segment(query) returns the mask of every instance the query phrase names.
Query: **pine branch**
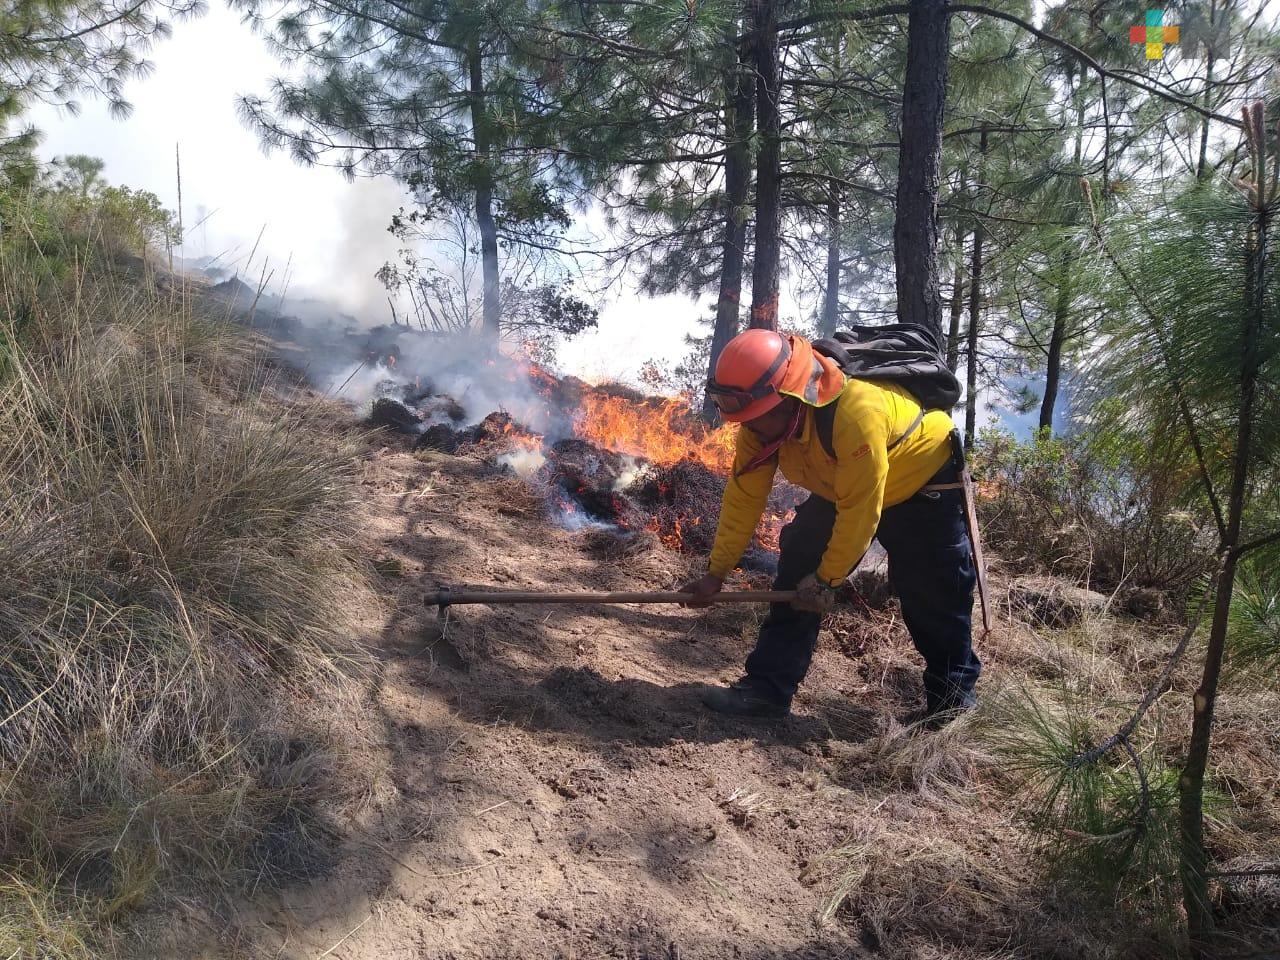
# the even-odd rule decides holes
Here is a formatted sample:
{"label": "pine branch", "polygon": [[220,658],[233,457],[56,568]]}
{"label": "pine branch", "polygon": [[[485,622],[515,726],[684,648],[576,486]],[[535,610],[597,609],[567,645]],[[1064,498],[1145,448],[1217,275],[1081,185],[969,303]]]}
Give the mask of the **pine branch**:
{"label": "pine branch", "polygon": [[1280,541],[1280,531],[1276,531],[1245,543],[1235,548],[1232,552],[1240,556],[1252,551]]}
{"label": "pine branch", "polygon": [[1093,202],[1091,186],[1086,179],[1080,182],[1089,208],[1091,229],[1104,255],[1117,271],[1150,323],[1157,340],[1163,366],[1177,400],[1177,405],[1194,452],[1202,484],[1212,509],[1220,538],[1225,538],[1227,529],[1226,521],[1209,472],[1202,442],[1185,392],[1175,371],[1161,320],[1125,267],[1111,251],[1103,235]]}
{"label": "pine branch", "polygon": [[1275,867],[1241,870],[1213,871],[1208,872],[1207,876],[1215,878],[1226,877],[1251,877],[1280,876],[1280,866]]}
{"label": "pine branch", "polygon": [[1036,27],[1029,22],[1011,13],[980,5],[979,4],[951,4],[950,9],[956,13],[973,13],[1003,20],[1015,25],[1043,41],[1059,48],[1090,68],[1102,78],[1110,78],[1129,85],[1204,116],[1234,127],[1241,127],[1240,121],[1226,115],[1215,112],[1192,101],[1118,71],[1109,69],[1083,50],[1071,43]]}
{"label": "pine branch", "polygon": [[129,18],[146,6],[152,0],[139,0],[134,5],[103,21],[92,23],[81,29],[64,34],[39,37],[23,38],[25,42],[42,45],[65,43],[105,29]]}
{"label": "pine branch", "polygon": [[[813,14],[803,17],[777,23],[778,32],[786,32],[824,23],[835,22],[856,22],[884,17],[910,14],[910,4],[887,4],[876,7],[857,11],[832,11]],[[737,41],[741,42],[747,37],[739,37]]]}

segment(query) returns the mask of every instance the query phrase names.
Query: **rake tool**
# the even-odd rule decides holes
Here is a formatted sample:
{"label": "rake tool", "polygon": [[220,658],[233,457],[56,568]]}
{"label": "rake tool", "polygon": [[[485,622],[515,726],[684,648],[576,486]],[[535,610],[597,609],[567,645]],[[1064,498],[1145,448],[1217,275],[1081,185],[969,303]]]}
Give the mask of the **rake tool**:
{"label": "rake tool", "polygon": [[[424,596],[424,605],[438,607],[437,616],[442,619],[451,605],[472,604],[487,604],[496,605],[519,604],[682,604],[691,600],[691,594],[673,591],[661,592],[586,592],[564,593],[529,591],[479,591],[455,590],[445,585]],[[727,591],[716,594],[709,598],[709,603],[762,603],[789,602],[795,599],[797,591]]]}

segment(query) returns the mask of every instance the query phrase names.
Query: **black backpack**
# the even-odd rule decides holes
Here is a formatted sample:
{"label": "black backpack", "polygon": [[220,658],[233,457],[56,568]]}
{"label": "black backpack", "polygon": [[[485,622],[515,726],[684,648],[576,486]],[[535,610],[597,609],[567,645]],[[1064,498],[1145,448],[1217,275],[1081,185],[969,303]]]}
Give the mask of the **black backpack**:
{"label": "black backpack", "polygon": [[[888,445],[891,450],[917,428],[927,412],[934,410],[950,411],[959,400],[962,392],[959,381],[946,364],[938,341],[929,329],[908,324],[889,324],[881,326],[854,326],[812,344],[816,351],[835,360],[847,376],[868,381],[887,381],[905,388],[922,405],[921,413],[904,433]],[[828,455],[834,458],[833,435],[837,401],[818,408],[815,417],[819,439]]]}

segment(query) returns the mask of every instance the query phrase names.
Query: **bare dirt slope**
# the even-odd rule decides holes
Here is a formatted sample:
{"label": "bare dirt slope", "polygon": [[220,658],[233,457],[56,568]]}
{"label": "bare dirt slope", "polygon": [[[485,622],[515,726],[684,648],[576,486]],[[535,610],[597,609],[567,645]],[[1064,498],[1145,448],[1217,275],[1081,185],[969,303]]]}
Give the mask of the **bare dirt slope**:
{"label": "bare dirt slope", "polygon": [[[223,936],[242,955],[366,958],[817,958],[862,956],[989,957],[1041,926],[1048,938],[1042,956],[1081,956],[1053,938],[1053,898],[1032,893],[1011,814],[972,791],[972,767],[980,761],[963,728],[930,737],[910,735],[892,719],[915,705],[919,669],[901,628],[887,612],[859,633],[829,628],[793,718],[764,725],[709,716],[698,704],[699,685],[736,678],[760,611],[736,607],[693,612],[671,607],[458,607],[443,627],[420,600],[432,582],[554,590],[670,588],[690,572],[689,561],[653,543],[610,559],[608,539],[559,529],[521,480],[498,476],[479,459],[408,451],[402,439],[369,435],[363,480],[366,538],[387,602],[364,617],[377,662],[356,710],[335,709],[333,738],[351,753],[349,791],[334,798],[337,856],[307,880],[260,898],[257,919]],[[860,891],[857,910],[823,915],[842,883]],[[999,675],[1000,657],[987,651],[988,671]],[[909,916],[910,944],[894,941]]]}

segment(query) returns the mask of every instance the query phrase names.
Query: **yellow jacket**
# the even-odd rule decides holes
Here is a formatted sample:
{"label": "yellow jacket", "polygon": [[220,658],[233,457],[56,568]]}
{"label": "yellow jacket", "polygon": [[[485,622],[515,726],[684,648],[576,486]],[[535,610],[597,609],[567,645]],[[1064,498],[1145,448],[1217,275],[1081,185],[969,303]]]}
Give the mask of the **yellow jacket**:
{"label": "yellow jacket", "polygon": [[763,447],[750,430],[740,427],[737,435],[734,471],[724,493],[715,542],[710,556],[710,573],[722,579],[737,565],[761,518],[778,468],[787,480],[837,504],[834,530],[817,572],[818,579],[833,586],[844,580],[867,550],[879,523],[882,507],[895,505],[912,497],[950,459],[952,420],[945,412],[931,411],[910,435],[890,451],[887,446],[907,430],[922,409],[908,391],[896,385],[849,379],[838,401],[832,440],[837,459],[829,458],[816,432],[813,407],[807,407],[799,436],[782,444],[776,458],[748,473],[736,475]]}

